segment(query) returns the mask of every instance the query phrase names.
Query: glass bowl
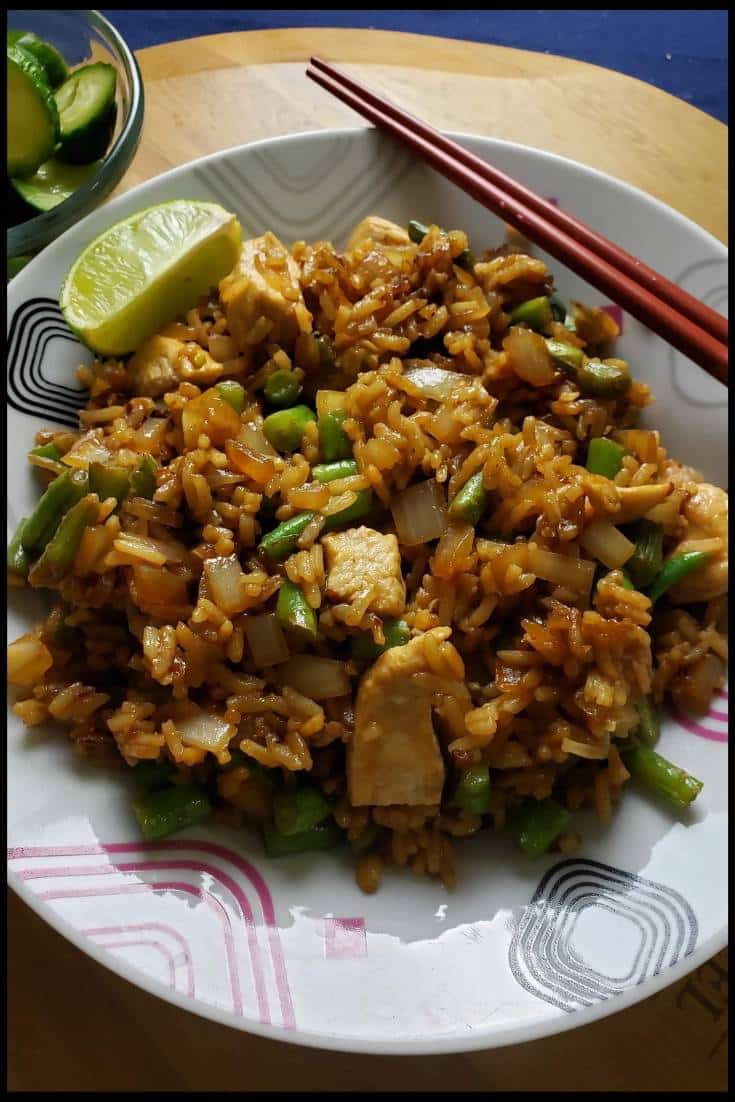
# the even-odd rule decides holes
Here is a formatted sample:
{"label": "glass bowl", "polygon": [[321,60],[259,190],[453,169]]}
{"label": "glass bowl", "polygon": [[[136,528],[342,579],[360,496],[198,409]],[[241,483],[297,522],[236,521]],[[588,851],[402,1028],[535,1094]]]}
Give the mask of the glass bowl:
{"label": "glass bowl", "polygon": [[140,141],[144,111],[144,92],[139,68],[134,55],[116,29],[97,11],[9,10],[8,29],[29,30],[57,47],[72,68],[88,60],[109,62],[117,69],[117,118],[112,141],[97,171],[68,198],[54,208],[13,226],[8,226],[6,250],[9,278],[29,259],[96,207],[119,183],[131,162]]}

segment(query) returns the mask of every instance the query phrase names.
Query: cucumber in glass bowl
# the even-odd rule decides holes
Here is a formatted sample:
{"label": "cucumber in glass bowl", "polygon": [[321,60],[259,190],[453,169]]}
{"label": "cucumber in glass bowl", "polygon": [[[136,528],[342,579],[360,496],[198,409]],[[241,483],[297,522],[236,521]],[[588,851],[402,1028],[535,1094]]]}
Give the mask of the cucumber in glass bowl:
{"label": "cucumber in glass bowl", "polygon": [[97,62],[79,67],[56,90],[55,97],[60,123],[60,141],[57,158],[71,164],[88,164],[103,155],[111,139],[116,117],[116,69],[106,62]]}
{"label": "cucumber in glass bowl", "polygon": [[32,175],[54,152],[60,132],[58,108],[44,69],[35,57],[19,46],[9,45],[7,49],[7,172],[9,177],[24,177]]}
{"label": "cucumber in glass bowl", "polygon": [[8,145],[7,169],[9,202],[8,209],[12,224],[19,224],[62,203],[95,172],[111,141],[116,121],[117,72],[114,66],[104,62],[84,64],[70,72],[67,61],[56,48],[30,31],[10,30],[7,34],[8,77],[7,101]]}
{"label": "cucumber in glass bowl", "polygon": [[41,39],[31,31],[9,30],[7,34],[7,45],[12,46],[19,46],[36,59],[45,71],[47,82],[53,90],[66,80],[69,70],[66,61],[59,51],[52,44]]}

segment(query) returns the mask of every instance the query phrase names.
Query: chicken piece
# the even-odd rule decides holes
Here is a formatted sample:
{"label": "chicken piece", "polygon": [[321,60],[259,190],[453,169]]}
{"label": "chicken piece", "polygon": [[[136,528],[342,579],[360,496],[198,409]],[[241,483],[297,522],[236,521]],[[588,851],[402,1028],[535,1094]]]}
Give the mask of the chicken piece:
{"label": "chicken piece", "polygon": [[159,335],[154,335],[145,341],[127,363],[126,372],[135,394],[150,397],[160,397],[163,393],[175,389],[179,382],[179,358],[184,346],[179,340]]}
{"label": "chicken piece", "polygon": [[[219,289],[230,333],[240,349],[245,351],[253,344],[264,339],[283,345],[293,342],[301,330],[311,332],[311,314],[307,311],[299,281],[299,266],[285,247],[273,233],[267,232],[262,236],[243,243],[238,263],[233,272],[221,281]],[[260,319],[265,319],[269,326],[256,326]]]}
{"label": "chicken piece", "polygon": [[[668,590],[669,599],[676,604],[705,602],[724,595],[728,592],[728,494],[723,489],[702,481],[690,481],[691,495],[684,505],[683,513],[689,523],[683,539],[676,548],[674,553],[708,549],[705,543],[698,546],[699,541],[721,540],[719,548],[712,551],[712,558],[700,568],[694,571]],[[696,474],[689,468],[684,468],[691,475]]]}
{"label": "chicken piece", "polygon": [[222,373],[222,365],[213,360],[209,353],[194,342],[186,343],[157,333],[145,341],[127,363],[126,374],[135,395],[156,398],[177,388],[180,382],[187,381],[199,384],[214,382]]}
{"label": "chicken piece", "polygon": [[410,237],[404,228],[380,216],[371,215],[366,217],[353,229],[348,242],[347,249],[351,250],[364,241],[371,240],[376,246],[383,245],[396,246],[410,244]]}
{"label": "chicken piece", "polygon": [[362,604],[367,597],[369,603],[362,609],[382,616],[399,616],[405,607],[405,585],[401,570],[401,560],[397,538],[392,534],[383,534],[364,526],[323,536],[322,544],[326,553],[328,573],[326,587],[327,597],[334,601]]}
{"label": "chicken piece", "polygon": [[[457,680],[456,671],[463,668],[460,656],[447,640],[451,629],[435,628],[404,645],[386,650],[363,676],[357,695],[353,736],[347,746],[347,775],[349,801],[354,806],[435,806],[440,803],[445,776],[443,758],[432,720],[432,711],[441,698],[437,694],[437,681],[448,697],[468,699],[464,680]],[[440,668],[437,672],[437,650]]]}

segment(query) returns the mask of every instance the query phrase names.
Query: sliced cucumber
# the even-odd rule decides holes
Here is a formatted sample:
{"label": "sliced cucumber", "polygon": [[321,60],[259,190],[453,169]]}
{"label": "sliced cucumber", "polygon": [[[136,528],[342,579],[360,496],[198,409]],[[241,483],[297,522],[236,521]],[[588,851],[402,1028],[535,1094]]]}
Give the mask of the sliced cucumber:
{"label": "sliced cucumber", "polygon": [[8,45],[18,45],[32,55],[44,68],[49,85],[54,89],[66,80],[69,71],[67,63],[59,51],[50,43],[41,39],[32,31],[8,31],[7,40]]}
{"label": "sliced cucumber", "polygon": [[105,153],[114,129],[116,113],[115,93],[116,89],[116,69],[103,61],[77,68],[55,92],[55,96],[60,118],[60,147],[58,151],[59,159],[72,164],[87,164],[99,158]]}
{"label": "sliced cucumber", "polygon": [[59,118],[54,96],[46,79],[45,71],[36,59],[22,48],[17,46],[7,46],[7,174],[12,177],[25,177],[33,174],[41,164],[49,158],[55,149],[59,131]]}
{"label": "sliced cucumber", "polygon": [[60,162],[52,158],[39,167],[34,175],[26,179],[10,181],[24,202],[38,211],[46,211],[50,210],[65,200],[93,174],[99,166],[99,161],[88,165],[71,165]]}

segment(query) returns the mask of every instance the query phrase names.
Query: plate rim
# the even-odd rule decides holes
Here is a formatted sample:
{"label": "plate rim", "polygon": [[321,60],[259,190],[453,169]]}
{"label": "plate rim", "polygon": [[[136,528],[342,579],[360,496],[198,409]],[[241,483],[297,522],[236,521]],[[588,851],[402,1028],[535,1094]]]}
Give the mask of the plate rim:
{"label": "plate rim", "polygon": [[[468,1027],[467,1036],[457,1034],[401,1039],[342,1037],[305,1028],[289,1029],[238,1016],[207,1001],[179,993],[94,944],[67,919],[45,904],[17,875],[7,863],[7,885],[50,927],[97,963],[151,995],[218,1024],[272,1040],[324,1050],[377,1055],[414,1055],[447,1054],[506,1047],[560,1034],[610,1016],[678,982],[728,945],[728,921],[690,954],[656,975],[596,1004],[562,1016],[544,1018],[526,1025],[510,1025],[494,1030],[482,1025]],[[164,181],[171,182],[208,162],[231,158],[247,152],[321,137],[335,139],[343,137],[371,140],[366,135],[382,135],[375,127],[355,126],[298,131],[231,146],[178,165],[136,185],[92,211],[43,250],[13,279],[7,290],[8,319],[26,296],[25,283],[30,287],[43,257],[66,246],[67,238],[82,231],[86,222],[107,211],[112,215],[107,224],[112,225],[117,208]],[[489,153],[494,149],[517,151],[612,185],[697,235],[707,248],[726,260],[730,252],[724,243],[684,214],[644,190],[613,175],[569,157],[518,142],[459,130],[442,130],[449,138],[485,145]]]}

